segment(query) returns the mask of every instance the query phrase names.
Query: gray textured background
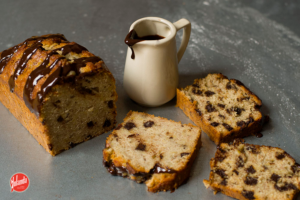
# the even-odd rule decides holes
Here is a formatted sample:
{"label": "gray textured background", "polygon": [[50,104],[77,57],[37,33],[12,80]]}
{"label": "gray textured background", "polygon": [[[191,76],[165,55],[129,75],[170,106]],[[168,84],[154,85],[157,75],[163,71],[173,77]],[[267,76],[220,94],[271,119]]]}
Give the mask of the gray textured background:
{"label": "gray textured background", "polygon": [[[41,1],[26,0],[12,1],[0,0],[0,51],[19,43],[31,36],[52,33],[63,33],[69,41],[76,41],[104,60],[116,79],[117,89],[119,97],[117,104],[117,122],[121,122],[129,110],[143,111],[185,123],[191,122],[180,109],[176,108],[174,99],[165,105],[157,108],[146,108],[133,103],[124,92],[122,85],[125,56],[127,48],[123,42],[131,23],[140,18],[148,16],[158,16],[174,22],[184,17],[192,22],[192,34],[187,50],[179,65],[180,87],[191,84],[195,78],[203,77],[212,72],[220,72],[231,78],[239,79],[263,100],[262,112],[271,116],[271,121],[264,129],[262,138],[248,137],[245,142],[281,147],[300,163],[300,116],[299,112],[300,82],[300,30],[299,26],[300,12],[300,2],[275,0],[265,1],[259,0],[249,1],[227,0],[186,1],[178,0],[168,1],[116,0],[99,1],[95,0]],[[213,195],[212,190],[206,190],[202,182],[209,174],[209,161],[215,152],[215,146],[204,133],[202,139],[203,145],[196,160],[189,182],[171,194],[162,192],[157,194],[148,193],[145,186],[123,178],[110,176],[102,165],[102,151],[108,133],[84,143],[55,157],[48,154],[9,112],[1,103],[0,106],[0,199],[120,199],[124,200],[139,199],[181,199],[226,200],[232,199],[221,194]],[[30,187],[25,193],[10,193],[9,178],[16,172],[26,173],[30,180]],[[179,43],[182,34],[180,31],[177,38]]]}

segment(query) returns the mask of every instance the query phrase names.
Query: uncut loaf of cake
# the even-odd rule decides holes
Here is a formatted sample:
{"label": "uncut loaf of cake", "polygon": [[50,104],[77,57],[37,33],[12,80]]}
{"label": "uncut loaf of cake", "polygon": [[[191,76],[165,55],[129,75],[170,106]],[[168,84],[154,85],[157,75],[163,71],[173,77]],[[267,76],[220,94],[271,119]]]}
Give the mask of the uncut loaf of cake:
{"label": "uncut loaf of cake", "polygon": [[204,180],[205,186],[211,188],[217,192],[219,191],[231,197],[242,200],[290,200],[294,199],[300,188],[300,165],[296,163],[294,159],[282,149],[274,147],[245,144],[242,139],[237,139],[232,144],[222,143],[217,150],[214,158],[210,161],[211,170],[209,180]]}
{"label": "uncut loaf of cake", "polygon": [[144,113],[130,111],[127,115],[122,124],[118,125],[116,129],[110,134],[106,141],[106,147],[103,151],[103,162],[109,173],[131,179],[139,183],[145,182],[149,192],[165,191],[169,190],[173,191],[185,182],[189,177],[191,167],[196,157],[198,150],[201,145],[201,129],[195,126],[189,124],[187,125],[176,122]]}
{"label": "uncut loaf of cake", "polygon": [[221,74],[210,74],[202,79],[195,79],[193,85],[188,86],[184,89],[177,89],[177,106],[182,109],[185,114],[209,136],[211,140],[215,142],[217,145],[223,142],[229,142],[236,138],[246,137],[247,136],[258,133],[261,129],[262,125],[262,115],[259,109],[262,105],[261,100],[244,86],[240,81],[233,79],[230,80],[225,76]]}
{"label": "uncut loaf of cake", "polygon": [[115,126],[116,110],[115,102],[117,99],[117,94],[115,90],[115,81],[113,76],[104,63],[102,59],[92,54],[85,48],[74,42],[68,42],[62,34],[51,34],[42,36],[30,38],[19,44],[0,53],[0,100],[46,150],[53,156],[78,144],[110,130]]}

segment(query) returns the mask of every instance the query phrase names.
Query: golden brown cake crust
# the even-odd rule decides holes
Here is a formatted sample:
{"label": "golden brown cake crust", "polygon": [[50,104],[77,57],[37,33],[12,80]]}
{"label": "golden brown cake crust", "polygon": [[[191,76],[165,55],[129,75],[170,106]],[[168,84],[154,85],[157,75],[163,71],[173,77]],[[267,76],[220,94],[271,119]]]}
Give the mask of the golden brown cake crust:
{"label": "golden brown cake crust", "polygon": [[[252,135],[258,133],[261,129],[262,125],[262,117],[260,114],[260,117],[251,123],[246,126],[234,128],[230,131],[229,131],[224,135],[213,127],[209,121],[204,118],[201,112],[197,107],[197,101],[192,101],[184,94],[183,89],[177,89],[177,101],[176,106],[183,110],[184,113],[198,126],[205,132],[214,143],[218,145],[220,143],[233,141],[234,138],[244,137]],[[238,81],[239,87],[247,93],[249,93],[256,101],[258,106],[261,106],[261,100]],[[220,74],[216,74],[223,79],[227,79],[227,77]],[[237,80],[231,79],[230,82],[236,84]]]}
{"label": "golden brown cake crust", "polygon": [[[113,128],[115,124],[116,110],[115,102],[117,99],[117,95],[115,91],[115,80],[101,58],[95,56],[83,47],[73,42],[68,42],[62,34],[51,34],[42,36],[29,38],[24,42],[0,53],[0,100],[9,110],[47,151],[53,156],[78,144],[103,133]],[[79,112],[80,107],[76,112],[76,106],[71,105],[73,103],[62,96],[73,93],[77,102],[80,106],[84,106],[83,98],[87,98],[99,96],[103,95],[102,91],[91,91],[85,82],[89,81],[96,84],[95,77],[100,78],[104,78],[109,84],[111,91],[109,95],[111,100],[108,105],[111,118],[108,127],[108,121],[104,128],[98,128],[98,132],[94,131],[87,131],[87,135],[78,132],[76,136],[71,133],[70,127],[76,117],[70,116],[68,120],[57,113],[65,113],[69,111],[73,113]],[[30,77],[34,77],[33,72],[39,69],[44,71],[43,77],[37,80],[30,93],[29,97],[33,103],[39,93],[42,98],[35,108],[25,101],[25,95],[28,90],[27,88]],[[68,130],[64,138],[60,138],[63,134],[56,130],[54,131],[53,127],[63,127],[65,133]],[[26,52],[32,54],[30,58],[24,61]],[[53,76],[53,85],[46,84]],[[60,103],[69,105],[61,107]],[[49,69],[43,69],[43,64]],[[43,95],[42,89],[47,90]],[[60,75],[54,76],[57,71]],[[80,64],[74,67],[76,62]],[[67,139],[68,134],[72,138]],[[17,73],[16,69],[22,70]],[[89,124],[94,126],[93,121]],[[8,52],[13,53],[7,56]],[[56,103],[52,101],[56,98]],[[62,73],[68,72],[67,75]],[[23,64],[23,68],[19,63]],[[46,74],[45,70],[49,70]]]}
{"label": "golden brown cake crust", "polygon": [[[123,123],[118,126],[108,137],[106,141],[106,147],[103,151],[103,162],[109,173],[129,178],[139,183],[145,182],[150,192],[156,192],[169,190],[174,191],[188,179],[192,165],[196,157],[198,151],[201,146],[201,130],[191,124],[185,125],[181,125],[181,123],[147,114],[130,111],[125,118]],[[183,142],[179,144],[180,138],[185,138],[185,136],[174,132],[176,128],[164,130],[164,123],[170,126],[174,126],[185,131],[193,131],[186,134],[192,135],[193,139],[187,144]],[[171,140],[176,149],[166,151],[166,148],[162,146],[156,138],[156,136],[168,146]],[[144,157],[145,164],[138,161]],[[170,158],[175,162],[171,163]],[[123,154],[124,150],[128,153]],[[148,122],[148,126],[144,123]],[[131,157],[127,157],[129,153]]]}

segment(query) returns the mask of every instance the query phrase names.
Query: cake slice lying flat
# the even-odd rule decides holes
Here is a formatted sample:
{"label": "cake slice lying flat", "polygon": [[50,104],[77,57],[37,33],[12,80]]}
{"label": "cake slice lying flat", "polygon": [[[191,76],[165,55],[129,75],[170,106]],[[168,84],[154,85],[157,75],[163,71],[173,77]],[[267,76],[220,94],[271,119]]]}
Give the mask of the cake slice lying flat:
{"label": "cake slice lying flat", "polygon": [[280,148],[247,144],[244,144],[242,140],[235,140],[232,144],[222,143],[217,150],[215,157],[210,161],[211,170],[209,180],[204,180],[204,183],[207,188],[209,187],[216,191],[220,191],[225,194],[231,197],[242,200],[250,199],[265,200],[292,200],[298,192],[300,188],[300,167],[290,155]]}
{"label": "cake slice lying flat", "polygon": [[192,165],[196,157],[197,152],[201,145],[201,129],[195,126],[189,124],[187,125],[176,122],[144,113],[130,111],[125,118],[123,123],[118,126],[108,137],[106,141],[106,147],[103,151],[103,162],[109,173],[129,178],[139,183],[145,182],[150,192],[166,191],[169,190],[173,191],[176,189],[188,179]]}
{"label": "cake slice lying flat", "polygon": [[248,136],[252,134],[255,134],[261,130],[261,124],[262,116],[259,110],[262,104],[260,99],[245,87],[240,81],[232,79],[230,80],[225,76],[221,74],[209,74],[206,78],[194,80],[194,84],[183,89],[177,89],[177,106],[182,109],[187,116],[206,133],[207,133],[211,140],[218,144],[231,141],[235,138],[239,138]]}

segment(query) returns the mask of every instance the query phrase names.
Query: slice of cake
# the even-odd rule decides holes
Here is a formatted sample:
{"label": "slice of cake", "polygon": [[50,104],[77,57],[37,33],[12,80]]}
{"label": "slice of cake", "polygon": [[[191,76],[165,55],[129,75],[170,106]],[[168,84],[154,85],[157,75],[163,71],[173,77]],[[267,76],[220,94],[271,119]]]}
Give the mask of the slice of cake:
{"label": "slice of cake", "polygon": [[244,144],[242,139],[233,141],[233,144],[222,143],[218,148],[214,158],[210,161],[211,170],[209,180],[205,180],[203,181],[206,187],[210,187],[217,192],[219,191],[231,197],[242,200],[250,199],[265,200],[292,200],[298,192],[300,188],[300,167],[290,155],[280,148],[247,144]]}
{"label": "slice of cake", "polygon": [[109,173],[129,178],[139,183],[145,182],[150,192],[166,191],[169,190],[174,191],[189,178],[191,167],[196,157],[197,152],[201,145],[201,129],[190,124],[186,125],[163,118],[139,112],[134,112],[130,111],[127,115],[122,124],[118,125],[116,129],[109,135],[106,141],[106,147],[103,151],[103,162]]}
{"label": "slice of cake", "polygon": [[262,114],[259,110],[262,104],[260,99],[245,87],[240,81],[232,79],[230,80],[225,76],[221,74],[209,74],[206,78],[194,80],[194,84],[183,89],[177,89],[177,106],[183,110],[185,114],[209,136],[211,140],[218,144],[231,141],[235,138],[239,138],[249,136],[249,135],[258,133],[261,129]]}

